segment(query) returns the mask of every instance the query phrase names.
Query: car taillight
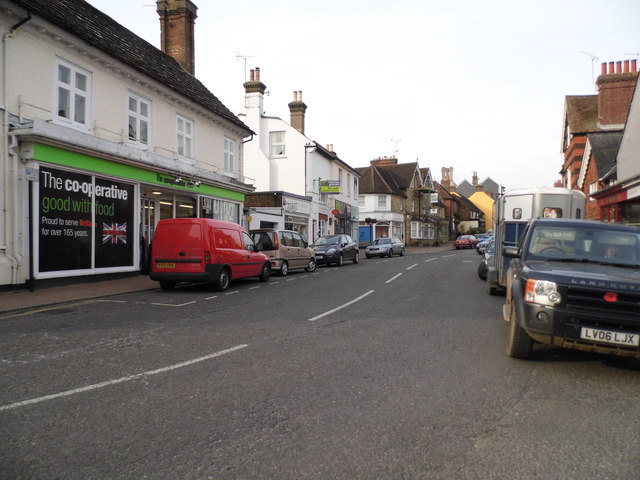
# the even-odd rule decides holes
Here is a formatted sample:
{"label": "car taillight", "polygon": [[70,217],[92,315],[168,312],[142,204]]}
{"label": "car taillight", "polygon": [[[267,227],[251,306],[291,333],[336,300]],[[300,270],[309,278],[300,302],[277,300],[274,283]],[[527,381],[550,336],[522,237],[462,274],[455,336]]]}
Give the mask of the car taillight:
{"label": "car taillight", "polygon": [[204,260],[205,264],[210,264],[211,262],[211,255],[210,251],[205,251],[204,254]]}

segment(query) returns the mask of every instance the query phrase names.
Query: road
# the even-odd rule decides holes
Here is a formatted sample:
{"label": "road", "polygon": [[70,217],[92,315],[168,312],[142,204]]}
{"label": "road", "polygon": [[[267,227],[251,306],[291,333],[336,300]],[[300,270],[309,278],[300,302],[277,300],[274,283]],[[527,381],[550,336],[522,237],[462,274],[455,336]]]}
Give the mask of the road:
{"label": "road", "polygon": [[248,280],[234,283],[226,293],[213,292],[204,286],[191,286],[171,292],[154,290],[43,309],[19,316],[0,317],[0,478],[141,479],[637,479],[640,471],[640,367],[637,362],[555,349],[541,349],[533,362],[516,361],[505,356],[506,325],[501,318],[502,297],[489,297],[475,272],[480,258],[474,251],[453,251],[429,254],[419,253],[388,259],[364,259],[358,264],[320,268],[314,273],[298,272],[263,283]]}

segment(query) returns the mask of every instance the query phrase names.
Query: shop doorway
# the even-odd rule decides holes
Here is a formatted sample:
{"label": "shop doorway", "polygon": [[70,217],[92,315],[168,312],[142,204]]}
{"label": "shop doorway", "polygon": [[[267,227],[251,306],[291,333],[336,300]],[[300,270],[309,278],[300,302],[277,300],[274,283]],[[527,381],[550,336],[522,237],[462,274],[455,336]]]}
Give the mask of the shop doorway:
{"label": "shop doorway", "polygon": [[140,270],[145,273],[149,271],[149,265],[151,245],[157,221],[158,203],[156,198],[143,197],[141,207],[141,227],[140,250]]}

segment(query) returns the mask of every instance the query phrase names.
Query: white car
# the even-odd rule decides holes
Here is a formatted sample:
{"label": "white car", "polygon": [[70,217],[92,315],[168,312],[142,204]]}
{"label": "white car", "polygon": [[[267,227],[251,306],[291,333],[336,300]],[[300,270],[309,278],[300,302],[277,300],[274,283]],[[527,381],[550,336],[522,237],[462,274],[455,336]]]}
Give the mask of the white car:
{"label": "white car", "polygon": [[378,256],[382,257],[386,256],[390,257],[396,254],[404,257],[405,251],[405,247],[403,242],[399,239],[395,237],[390,238],[378,238],[370,245],[366,247],[365,252],[366,258],[370,258],[373,256]]}

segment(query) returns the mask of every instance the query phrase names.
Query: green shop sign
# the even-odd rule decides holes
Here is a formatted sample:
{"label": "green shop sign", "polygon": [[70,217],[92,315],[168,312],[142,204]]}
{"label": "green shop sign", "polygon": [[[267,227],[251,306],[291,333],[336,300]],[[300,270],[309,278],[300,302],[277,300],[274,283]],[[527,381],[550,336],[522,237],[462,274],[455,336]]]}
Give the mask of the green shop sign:
{"label": "green shop sign", "polygon": [[212,186],[192,184],[178,176],[163,174],[138,167],[119,163],[46,145],[36,144],[34,148],[34,159],[46,162],[108,175],[116,176],[153,185],[173,187],[199,194],[219,197],[243,203],[245,197],[243,193]]}

